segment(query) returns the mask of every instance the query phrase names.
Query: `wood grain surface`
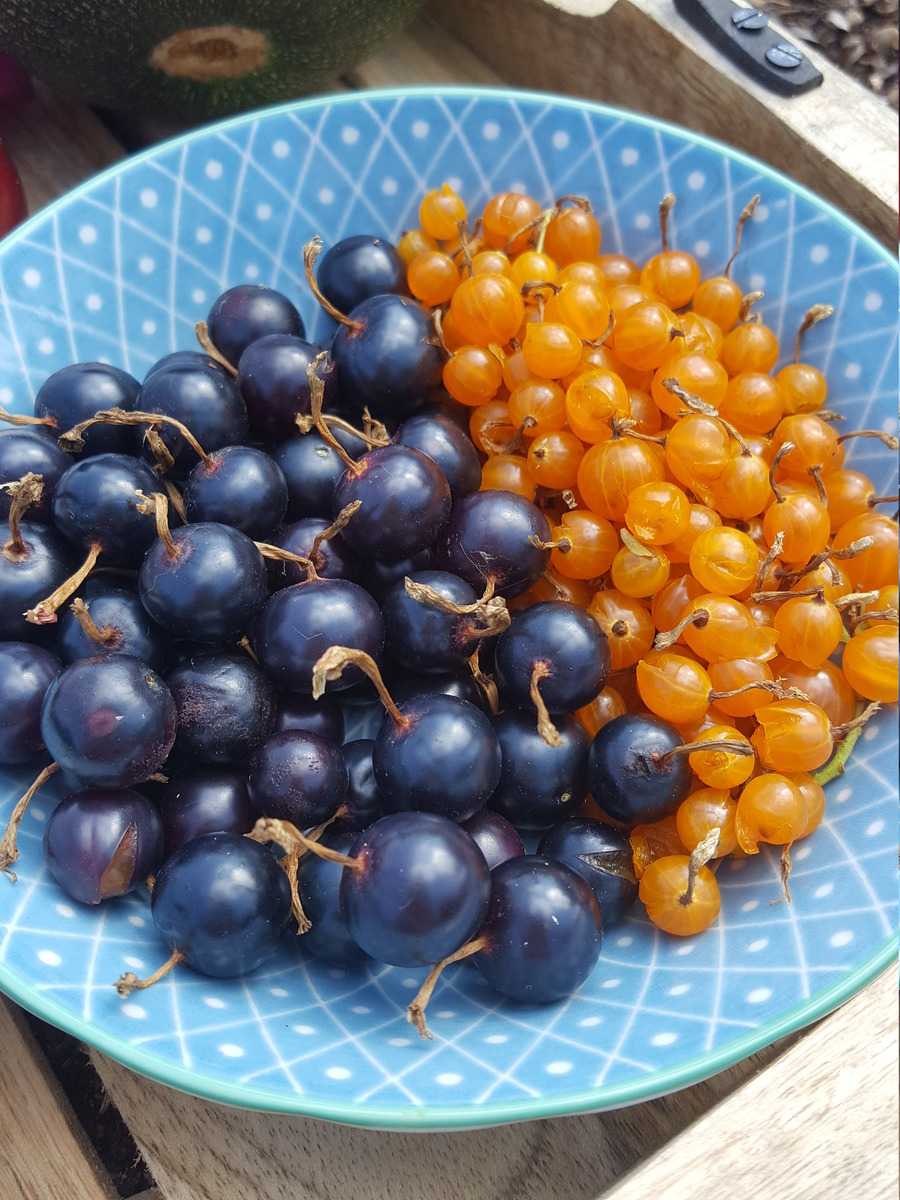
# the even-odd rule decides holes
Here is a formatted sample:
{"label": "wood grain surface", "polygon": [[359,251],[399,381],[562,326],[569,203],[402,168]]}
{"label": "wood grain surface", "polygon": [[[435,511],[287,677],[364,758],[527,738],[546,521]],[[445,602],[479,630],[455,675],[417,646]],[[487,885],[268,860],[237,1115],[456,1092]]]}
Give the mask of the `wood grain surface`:
{"label": "wood grain surface", "polygon": [[110,1200],[116,1192],[83,1136],[67,1102],[49,1069],[21,1014],[10,1002],[0,999],[0,1184],[0,1195],[7,1200]]}

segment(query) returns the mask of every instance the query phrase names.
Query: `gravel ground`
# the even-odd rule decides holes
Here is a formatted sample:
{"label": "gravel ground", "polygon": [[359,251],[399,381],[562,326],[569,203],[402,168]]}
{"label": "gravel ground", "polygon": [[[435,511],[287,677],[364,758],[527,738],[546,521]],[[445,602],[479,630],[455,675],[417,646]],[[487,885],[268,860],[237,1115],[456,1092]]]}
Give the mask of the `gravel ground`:
{"label": "gravel ground", "polygon": [[898,108],[898,48],[900,41],[898,30],[898,0],[752,0],[755,6],[765,10],[782,23],[799,39],[816,47],[836,63],[889,102],[894,108]]}

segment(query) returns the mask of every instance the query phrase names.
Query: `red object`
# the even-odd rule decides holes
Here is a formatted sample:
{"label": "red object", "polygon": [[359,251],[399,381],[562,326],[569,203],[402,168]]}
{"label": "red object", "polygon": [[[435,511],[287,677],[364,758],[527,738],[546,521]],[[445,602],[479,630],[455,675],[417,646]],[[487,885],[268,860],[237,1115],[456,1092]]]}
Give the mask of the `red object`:
{"label": "red object", "polygon": [[33,97],[33,87],[29,75],[17,60],[8,54],[0,53],[0,110],[7,112],[15,112]]}
{"label": "red object", "polygon": [[4,235],[21,221],[26,216],[26,207],[23,189],[17,170],[4,144],[0,141],[0,236]]}

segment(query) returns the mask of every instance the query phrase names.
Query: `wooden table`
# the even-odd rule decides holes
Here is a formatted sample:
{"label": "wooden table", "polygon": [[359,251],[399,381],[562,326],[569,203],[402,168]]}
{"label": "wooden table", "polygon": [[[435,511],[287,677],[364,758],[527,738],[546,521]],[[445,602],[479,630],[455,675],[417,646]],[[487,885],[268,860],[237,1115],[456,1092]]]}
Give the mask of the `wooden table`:
{"label": "wooden table", "polygon": [[[457,1134],[387,1134],[221,1108],[151,1083],[96,1052],[90,1058],[157,1183],[140,1200],[498,1200],[682,1200],[727,1194],[733,1200],[776,1195],[783,1200],[828,1200],[839,1195],[891,1200],[897,1196],[897,979],[891,970],[833,1016],[688,1091],[617,1112]],[[812,102],[779,102],[739,77],[667,13],[665,0],[566,0],[567,15],[547,14],[545,0],[461,1],[432,10],[457,36],[426,19],[343,80],[334,89],[416,83],[515,82],[585,94],[652,111],[737,143],[831,195],[888,243],[896,232],[896,125],[892,113],[851,81],[828,69],[826,85]],[[0,1195],[6,1200],[112,1200],[119,1195],[88,1142],[20,1013],[0,1000]],[[27,111],[3,129],[22,174],[31,212],[132,149],[176,130],[159,122],[115,122],[115,134],[91,111],[40,93]],[[642,71],[617,60],[611,49],[600,62],[590,44],[614,37],[645,49]],[[536,40],[556,39],[555,54],[528,55]],[[459,40],[472,36],[478,56]]]}

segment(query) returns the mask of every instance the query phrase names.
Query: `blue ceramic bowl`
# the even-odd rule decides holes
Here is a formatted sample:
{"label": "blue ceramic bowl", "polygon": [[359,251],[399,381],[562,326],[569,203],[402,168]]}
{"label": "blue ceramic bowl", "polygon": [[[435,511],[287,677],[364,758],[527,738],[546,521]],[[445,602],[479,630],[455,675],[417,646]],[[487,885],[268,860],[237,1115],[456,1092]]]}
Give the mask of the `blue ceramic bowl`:
{"label": "blue ceramic bowl", "polygon": [[[638,912],[610,935],[597,970],[575,997],[549,1008],[519,1008],[501,1001],[465,964],[447,973],[428,1011],[435,1041],[422,1044],[403,1017],[421,974],[377,965],[354,973],[303,958],[297,938],[286,938],[282,956],[247,979],[224,983],[181,970],[154,989],[123,1002],[111,986],[122,970],[148,971],[164,958],[144,900],[137,896],[90,910],[67,900],[41,867],[41,832],[58,793],[48,787],[23,822],[18,884],[0,880],[0,986],[19,1003],[148,1076],[218,1101],[390,1129],[461,1128],[598,1109],[643,1100],[695,1082],[831,1010],[871,979],[895,955],[897,753],[896,709],[869,726],[845,775],[829,787],[826,822],[794,855],[793,906],[782,904],[775,855],[728,862],[722,872],[723,915],[707,935],[683,942],[657,933]],[[353,232],[396,236],[414,223],[422,190],[450,179],[475,212],[492,192],[524,188],[546,203],[561,193],[584,193],[594,200],[607,248],[643,259],[656,249],[656,207],[663,191],[678,193],[672,236],[712,273],[727,259],[737,213],[755,191],[763,195],[734,274],[743,288],[765,290],[761,311],[787,348],[803,311],[813,302],[833,302],[837,315],[808,334],[805,353],[829,375],[830,404],[846,414],[848,427],[897,428],[897,264],[847,217],[760,163],[684,130],[597,105],[536,94],[451,89],[374,92],[300,102],[204,128],[143,153],[89,181],[15,231],[0,247],[0,404],[25,411],[48,373],[72,360],[105,359],[140,375],[162,353],[193,344],[193,325],[223,288],[246,279],[274,285],[296,299],[312,332],[326,328],[301,279],[300,246],[315,231],[328,243]],[[876,443],[856,443],[849,459],[872,475],[881,491],[895,490],[895,458]],[[0,818],[5,818],[27,775],[9,772],[0,781]]]}

